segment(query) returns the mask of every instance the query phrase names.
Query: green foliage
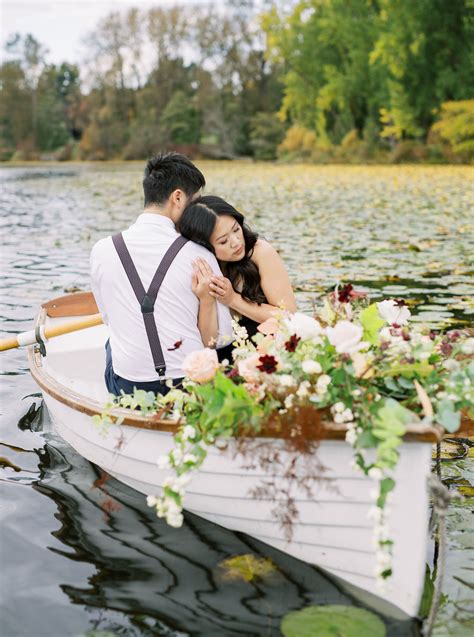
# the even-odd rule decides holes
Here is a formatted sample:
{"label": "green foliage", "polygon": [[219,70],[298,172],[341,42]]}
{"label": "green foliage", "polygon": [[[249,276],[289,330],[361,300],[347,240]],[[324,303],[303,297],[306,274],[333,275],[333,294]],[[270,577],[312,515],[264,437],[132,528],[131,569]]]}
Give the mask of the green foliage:
{"label": "green foliage", "polygon": [[276,159],[277,153],[277,148],[283,139],[285,131],[284,125],[278,117],[276,113],[268,113],[260,112],[253,116],[250,122],[250,145],[253,150],[255,158],[259,160],[271,160]]}
{"label": "green foliage", "polygon": [[[321,144],[347,144],[347,135],[355,130],[360,138],[370,129],[371,144],[376,143],[383,149],[384,138],[392,145],[406,138],[425,138],[432,123],[435,110],[446,100],[465,100],[472,97],[472,77],[474,73],[474,25],[468,0],[452,3],[444,3],[433,0],[414,2],[410,0],[382,0],[378,3],[361,0],[351,3],[350,11],[343,0],[300,0],[291,10],[279,9],[277,4],[263,17],[262,24],[268,39],[268,55],[271,60],[284,61],[287,66],[285,78],[285,94],[280,113],[295,123],[315,132]],[[374,149],[355,145],[361,159],[372,156]],[[416,153],[406,158],[411,161],[427,160],[429,156],[426,150],[424,156]],[[460,141],[462,152],[472,153],[469,133],[464,147]],[[331,153],[326,159],[336,161],[338,153]]]}
{"label": "green foliage", "polygon": [[321,606],[312,606],[296,611],[292,611],[285,616],[281,624],[281,631],[285,637],[363,637],[385,637],[386,633],[385,625],[378,616],[364,609],[352,606],[334,605],[325,605]]}
{"label": "green foliage", "polygon": [[364,330],[363,339],[373,345],[378,344],[380,340],[379,333],[380,329],[385,325],[385,321],[379,315],[376,302],[363,310],[360,315],[360,322]]}
{"label": "green foliage", "polygon": [[432,130],[437,133],[452,146],[454,152],[470,159],[474,158],[474,100],[465,100],[456,102],[446,102],[441,105],[441,109],[439,120],[433,125]]}

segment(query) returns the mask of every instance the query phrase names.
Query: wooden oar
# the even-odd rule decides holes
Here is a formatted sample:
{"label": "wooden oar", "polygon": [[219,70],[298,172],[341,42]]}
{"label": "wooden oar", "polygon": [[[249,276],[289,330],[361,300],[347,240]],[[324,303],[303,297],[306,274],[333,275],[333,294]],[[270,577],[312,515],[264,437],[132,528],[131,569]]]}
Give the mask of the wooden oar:
{"label": "wooden oar", "polygon": [[41,306],[46,310],[48,316],[56,318],[61,317],[84,316],[96,314],[99,310],[92,292],[78,292],[61,296],[45,303]]}
{"label": "wooden oar", "polygon": [[[72,322],[63,323],[47,327],[41,326],[39,331],[41,339],[46,340],[62,335],[99,325],[104,323],[99,312],[85,319]],[[16,348],[22,346],[31,345],[38,342],[36,330],[31,330],[12,337],[0,340],[0,351],[4,351]]]}

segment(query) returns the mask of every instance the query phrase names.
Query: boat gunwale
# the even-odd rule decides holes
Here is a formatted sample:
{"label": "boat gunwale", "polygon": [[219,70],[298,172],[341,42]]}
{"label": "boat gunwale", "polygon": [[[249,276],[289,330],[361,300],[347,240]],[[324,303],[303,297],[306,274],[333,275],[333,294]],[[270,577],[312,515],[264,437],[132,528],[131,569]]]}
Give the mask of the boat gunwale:
{"label": "boat gunwale", "polygon": [[[76,411],[90,416],[101,415],[105,410],[104,405],[72,390],[58,381],[45,370],[42,364],[42,356],[38,347],[33,345],[28,347],[28,358],[30,370],[33,378],[40,388],[53,398]],[[120,421],[115,424],[157,431],[176,433],[185,420],[181,419],[164,419],[154,415],[143,416],[138,414],[130,415],[130,410],[122,408],[115,408],[106,411],[110,418]],[[403,438],[404,442],[439,442],[443,437],[443,431],[437,426],[413,424],[407,426],[407,431]],[[315,440],[337,440],[344,441],[347,430],[346,424],[338,424],[331,421],[320,419],[321,428],[317,426]],[[277,431],[273,428],[263,428],[257,433],[258,437],[291,439],[293,431],[291,427],[285,431]],[[37,316],[36,325],[43,325],[47,315],[46,311],[43,307]],[[327,412],[319,410],[323,417],[327,416]],[[244,432],[248,437],[255,437],[249,432]]]}

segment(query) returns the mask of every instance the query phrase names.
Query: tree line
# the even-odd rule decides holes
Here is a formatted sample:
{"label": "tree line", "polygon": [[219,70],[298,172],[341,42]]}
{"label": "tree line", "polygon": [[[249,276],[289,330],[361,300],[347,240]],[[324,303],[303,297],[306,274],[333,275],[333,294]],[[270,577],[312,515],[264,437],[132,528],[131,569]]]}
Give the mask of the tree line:
{"label": "tree line", "polygon": [[250,0],[229,0],[204,7],[182,6],[113,12],[100,21],[87,36],[87,54],[80,64],[48,64],[46,47],[31,35],[12,35],[7,43],[8,58],[0,67],[0,160],[45,158],[101,160],[114,159],[142,159],[162,148],[176,148],[194,156],[225,158],[249,156],[259,159],[303,159],[313,161],[468,161],[474,158],[474,0],[320,0],[257,2]]}

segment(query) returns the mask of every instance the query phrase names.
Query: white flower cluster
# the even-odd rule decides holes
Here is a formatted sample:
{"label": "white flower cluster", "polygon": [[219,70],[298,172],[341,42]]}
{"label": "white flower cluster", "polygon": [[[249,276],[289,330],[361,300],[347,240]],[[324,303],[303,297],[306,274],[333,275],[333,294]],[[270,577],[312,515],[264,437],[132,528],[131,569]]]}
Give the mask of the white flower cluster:
{"label": "white flower cluster", "polygon": [[[373,521],[374,525],[373,536],[373,543],[376,550],[375,555],[374,575],[376,576],[379,590],[383,591],[386,584],[383,574],[392,569],[393,558],[392,553],[391,544],[389,540],[390,536],[390,530],[386,520],[386,516],[389,510],[387,506],[383,509],[375,505],[369,509],[368,518]],[[390,499],[391,494],[387,494],[387,500]],[[376,497],[378,497],[378,490],[376,490]]]}
{"label": "white flower cluster", "polygon": [[[164,494],[163,496],[157,497],[151,495],[147,497],[147,505],[156,509],[157,517],[164,518],[169,525],[176,528],[182,526],[183,521],[182,506],[178,503],[174,497]],[[182,498],[185,492],[184,487],[189,483],[189,476],[183,476],[176,477],[167,477],[163,484],[163,488],[167,487]]]}
{"label": "white flower cluster", "polygon": [[331,411],[333,415],[334,422],[337,424],[348,423],[354,420],[354,415],[351,409],[345,407],[344,403],[338,402],[331,407]]}

